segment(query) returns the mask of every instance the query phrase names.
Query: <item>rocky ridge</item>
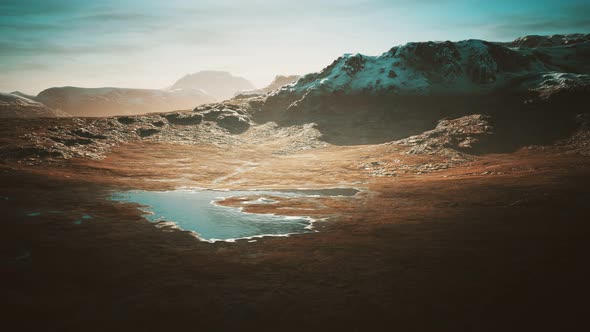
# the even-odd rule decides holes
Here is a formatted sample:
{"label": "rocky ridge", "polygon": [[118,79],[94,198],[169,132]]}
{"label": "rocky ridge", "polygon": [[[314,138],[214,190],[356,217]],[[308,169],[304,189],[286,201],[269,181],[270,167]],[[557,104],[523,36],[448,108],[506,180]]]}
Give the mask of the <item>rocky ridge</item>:
{"label": "rocky ridge", "polygon": [[284,105],[287,110],[300,110],[309,109],[312,105],[321,112],[322,102],[328,103],[327,97],[340,98],[344,96],[356,96],[363,95],[369,97],[389,96],[486,95],[509,91],[514,94],[535,91],[540,93],[548,87],[556,84],[587,85],[590,72],[590,35],[575,34],[543,37],[535,36],[522,37],[511,43],[497,43],[479,40],[410,43],[393,48],[379,56],[368,56],[360,54],[345,54],[318,73],[305,75],[293,85],[282,87],[269,98],[272,103]]}

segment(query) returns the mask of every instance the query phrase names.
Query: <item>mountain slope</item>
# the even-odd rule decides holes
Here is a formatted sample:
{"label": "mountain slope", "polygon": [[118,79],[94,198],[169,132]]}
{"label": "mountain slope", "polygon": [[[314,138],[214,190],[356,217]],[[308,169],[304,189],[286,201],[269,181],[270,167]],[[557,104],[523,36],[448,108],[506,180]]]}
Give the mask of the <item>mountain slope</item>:
{"label": "mountain slope", "polygon": [[43,104],[17,94],[7,93],[0,93],[0,118],[22,118],[45,117],[50,117],[69,116],[69,114],[51,109]]}
{"label": "mountain slope", "polygon": [[216,101],[212,97],[199,90],[189,89],[169,91],[145,89],[109,88],[56,87],[44,90],[37,96],[36,100],[54,109],[64,111],[75,116],[101,116],[142,114],[152,112],[161,112],[182,109],[189,109],[201,104]]}

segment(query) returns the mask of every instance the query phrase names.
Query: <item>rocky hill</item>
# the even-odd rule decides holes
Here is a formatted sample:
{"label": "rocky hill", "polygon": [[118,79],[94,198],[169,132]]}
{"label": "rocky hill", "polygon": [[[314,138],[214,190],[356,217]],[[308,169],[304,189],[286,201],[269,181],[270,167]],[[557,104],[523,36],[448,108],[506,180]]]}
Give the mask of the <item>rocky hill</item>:
{"label": "rocky hill", "polygon": [[491,116],[508,141],[516,135],[528,142],[535,142],[545,134],[568,129],[575,114],[586,111],[590,85],[590,35],[575,34],[543,37],[537,36],[522,37],[510,43],[497,43],[479,40],[410,43],[393,48],[379,56],[368,56],[360,54],[346,54],[319,72],[306,75],[293,84],[285,86],[270,94],[266,100],[264,111],[258,114],[258,121],[276,121],[283,123],[314,122],[318,124],[328,140],[343,144],[381,142],[404,138],[434,128],[439,120],[446,118],[456,118],[476,113]]}
{"label": "rocky hill", "polygon": [[535,36],[522,37],[507,45],[479,40],[410,43],[394,47],[380,56],[368,56],[360,54],[347,54],[339,58],[320,72],[306,75],[294,85],[284,87],[272,97],[277,99],[284,98],[292,101],[291,107],[295,107],[316,96],[335,95],[358,95],[421,96],[444,95],[489,94],[506,88],[515,91],[542,90],[555,85],[573,86],[587,83],[590,70],[590,48],[589,35],[577,35],[543,37]]}
{"label": "rocky hill", "polygon": [[247,91],[255,89],[255,87],[251,82],[244,78],[231,75],[230,73],[222,71],[202,71],[192,74],[186,75],[177,81],[168,89],[169,91],[184,90],[192,90],[194,89],[201,90],[212,96],[217,100],[223,100],[231,98],[237,93],[241,91]]}
{"label": "rocky hill", "polygon": [[11,93],[0,93],[0,118],[24,118],[45,117],[49,117],[70,116],[67,113],[52,109],[40,103],[20,95]]}

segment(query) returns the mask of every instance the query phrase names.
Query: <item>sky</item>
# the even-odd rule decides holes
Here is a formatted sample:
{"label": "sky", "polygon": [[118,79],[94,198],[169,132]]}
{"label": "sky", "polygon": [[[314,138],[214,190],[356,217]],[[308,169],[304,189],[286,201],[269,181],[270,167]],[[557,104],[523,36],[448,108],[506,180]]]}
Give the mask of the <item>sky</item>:
{"label": "sky", "polygon": [[171,85],[183,75],[203,70],[224,70],[251,80],[258,87],[266,86],[277,74],[303,74],[319,71],[343,53],[381,54],[396,45],[412,41],[482,39],[506,42],[522,35],[590,32],[590,2],[586,0],[486,0],[410,0],[217,0],[213,1],[159,0],[0,0],[0,91],[8,92],[16,90],[33,94],[52,86],[163,88]]}

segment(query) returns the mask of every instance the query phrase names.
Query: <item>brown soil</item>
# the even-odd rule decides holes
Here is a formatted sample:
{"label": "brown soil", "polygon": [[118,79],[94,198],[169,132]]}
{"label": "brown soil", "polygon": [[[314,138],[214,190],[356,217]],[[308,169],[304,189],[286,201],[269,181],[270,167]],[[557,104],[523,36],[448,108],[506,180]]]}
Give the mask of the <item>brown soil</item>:
{"label": "brown soil", "polygon": [[[0,163],[2,229],[0,239],[3,326],[21,330],[77,331],[138,330],[294,330],[413,331],[584,330],[589,271],[587,265],[590,204],[590,158],[551,150],[525,149],[509,154],[486,155],[447,169],[420,171],[420,165],[446,162],[444,157],[402,154],[402,148],[389,145],[332,146],[282,155],[272,154],[280,143],[241,145],[239,149],[209,145],[142,143],[118,145],[104,160],[73,159],[66,162],[30,166],[14,163]],[[272,205],[248,204],[248,211],[313,215],[327,220],[316,223],[319,232],[288,237],[211,244],[200,241],[187,232],[156,228],[142,217],[136,205],[105,200],[114,189],[168,189],[180,186],[215,188],[296,188],[355,187],[363,190],[353,197],[291,198]],[[395,176],[377,176],[368,165],[385,162],[396,167]],[[223,204],[240,206],[247,197],[228,199]],[[79,225],[72,223],[86,213],[94,218]],[[33,211],[43,213],[36,217],[26,216]]]}

